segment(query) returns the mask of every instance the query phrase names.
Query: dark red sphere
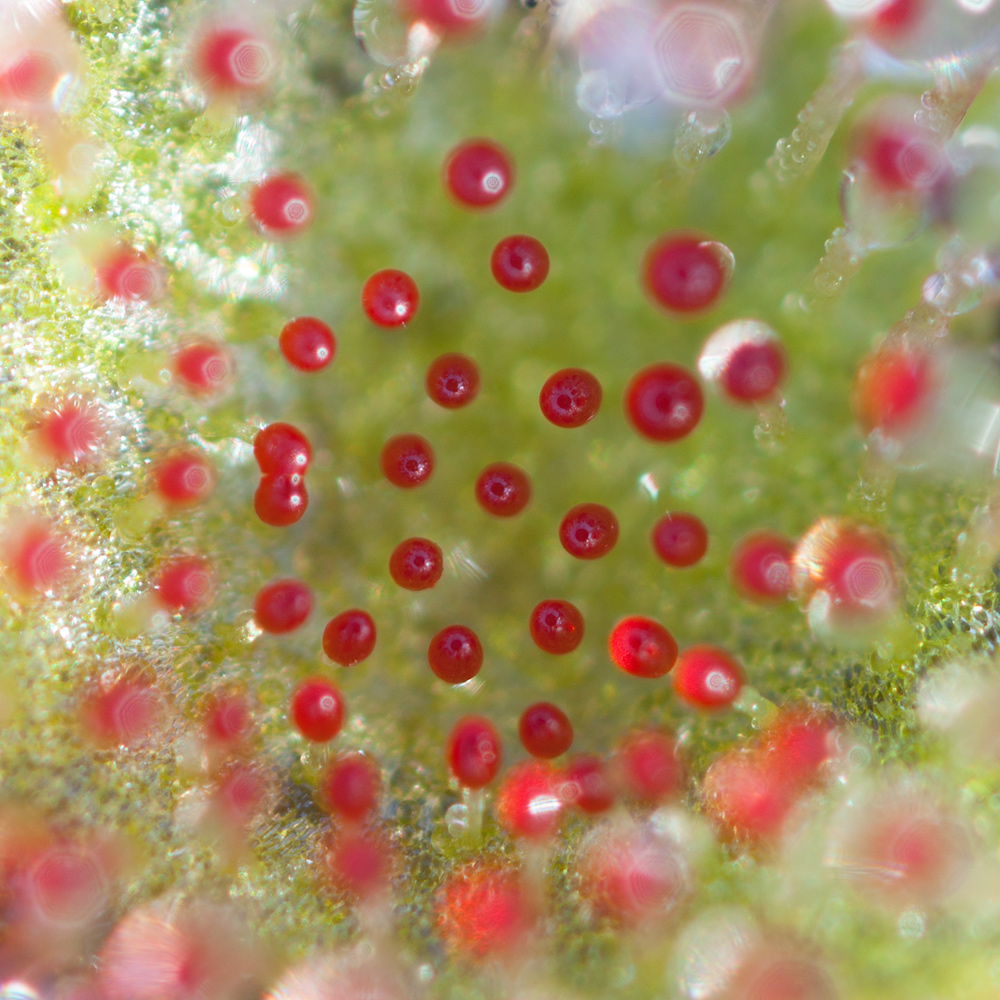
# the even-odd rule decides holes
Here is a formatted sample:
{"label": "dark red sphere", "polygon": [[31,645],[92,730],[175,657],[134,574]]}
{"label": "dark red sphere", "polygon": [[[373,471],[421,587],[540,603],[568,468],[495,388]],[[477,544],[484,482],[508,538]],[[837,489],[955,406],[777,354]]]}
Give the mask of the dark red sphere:
{"label": "dark red sphere", "polygon": [[178,507],[193,505],[202,502],[212,493],[215,485],[215,474],[213,465],[207,457],[197,451],[182,451],[163,459],[154,469],[154,480],[157,493],[168,504]]}
{"label": "dark red sphere", "polygon": [[545,652],[558,655],[570,653],[578,647],[584,635],[584,618],[578,609],[569,602],[561,600],[546,600],[539,603],[534,609],[529,620],[529,627],[532,638],[536,645]]}
{"label": "dark red sphere", "polygon": [[532,493],[531,479],[520,467],[507,463],[495,463],[486,467],[479,476],[475,485],[475,495],[478,502],[485,511],[497,517],[510,517],[521,513],[530,501]]}
{"label": "dark red sphere", "polygon": [[460,625],[450,625],[438,632],[432,639],[428,648],[428,662],[435,675],[449,684],[461,684],[475,677],[480,671],[483,660],[483,649],[477,635],[470,628]]}
{"label": "dark red sphere", "polygon": [[391,556],[389,566],[391,576],[398,586],[408,590],[415,591],[433,588],[441,578],[443,571],[443,555],[441,549],[430,540],[418,537],[405,540],[396,547]]}
{"label": "dark red sphere", "polygon": [[273,582],[263,587],[256,595],[254,607],[255,621],[263,631],[274,634],[284,634],[295,630],[305,623],[312,611],[314,602],[311,589],[300,581],[292,579],[281,579]]}
{"label": "dark red sphere", "polygon": [[255,437],[253,446],[255,458],[262,474],[267,475],[291,474],[304,475],[307,471],[313,455],[310,443],[306,436],[291,424],[280,422],[275,422],[261,429]]}
{"label": "dark red sphere", "polygon": [[299,317],[288,322],[281,331],[279,337],[279,347],[283,355],[290,365],[301,371],[311,373],[325,368],[334,358],[336,351],[336,339],[333,332],[327,324],[314,317]]}
{"label": "dark red sphere", "polygon": [[686,314],[701,312],[716,304],[728,284],[731,271],[731,256],[725,247],[697,233],[678,232],[666,235],[652,245],[647,252],[643,265],[643,282],[648,294],[660,305],[673,313]]}
{"label": "dark red sphere", "polygon": [[198,556],[180,556],[169,560],[159,570],[155,580],[154,589],[156,598],[161,605],[172,612],[193,612],[201,610],[209,603],[214,595],[215,581],[210,563],[205,558]]}
{"label": "dark red sphere", "polygon": [[297,235],[310,224],[314,216],[315,206],[313,193],[305,179],[295,173],[282,173],[268,177],[252,188],[250,195],[250,217],[264,235],[287,238]]}
{"label": "dark red sphere", "polygon": [[481,716],[466,716],[458,721],[452,730],[447,743],[446,755],[451,771],[460,784],[471,789],[482,789],[494,779],[502,763],[502,743],[498,732],[488,719]]}
{"label": "dark red sphere", "polygon": [[719,384],[726,396],[736,403],[749,404],[765,401],[774,397],[784,378],[786,366],[785,354],[780,342],[774,340],[757,343],[750,342],[739,345],[732,351],[720,376]]}
{"label": "dark red sphere", "polygon": [[220,95],[225,94],[234,95],[254,93],[267,86],[273,76],[275,60],[271,49],[263,39],[240,27],[223,27],[219,26],[205,33],[193,51],[192,68],[199,84],[212,94]]}
{"label": "dark red sphere", "polygon": [[387,269],[375,273],[366,282],[362,291],[362,305],[365,313],[372,322],[381,327],[392,328],[403,326],[413,319],[419,304],[419,294],[417,286],[413,279],[406,273],[396,269]]}
{"label": "dark red sphere", "polygon": [[474,360],[462,354],[454,353],[440,356],[431,363],[426,374],[426,391],[432,401],[445,408],[456,409],[466,406],[476,398],[481,386],[481,377],[479,369]]}
{"label": "dark red sphere", "polygon": [[409,489],[422,485],[431,475],[434,469],[435,455],[430,443],[424,438],[415,434],[401,434],[387,440],[380,455],[380,463],[383,473],[390,483],[400,488]]}
{"label": "dark red sphere", "polygon": [[313,742],[326,742],[334,738],[340,731],[344,722],[345,708],[344,700],[338,689],[324,678],[315,677],[307,680],[298,686],[291,698],[291,714],[295,726],[304,737]]}
{"label": "dark red sphere", "polygon": [[376,644],[376,628],[372,617],[365,611],[358,609],[351,609],[332,618],[325,627],[322,639],[323,650],[330,659],[342,666],[349,667],[361,662],[370,656]]}
{"label": "dark red sphere", "polygon": [[496,281],[504,288],[512,292],[523,293],[537,289],[547,278],[550,266],[549,256],[543,244],[533,237],[526,235],[511,235],[498,242],[491,256],[491,270]]}
{"label": "dark red sphere", "polygon": [[587,423],[598,413],[602,400],[602,388],[596,377],[583,369],[570,368],[557,371],[544,384],[539,397],[540,408],[545,418],[558,427],[567,428],[577,428]]}
{"label": "dark red sphere", "polygon": [[632,675],[645,678],[658,678],[670,671],[677,659],[678,647],[671,634],[660,624],[654,620],[639,616],[632,616],[617,623],[609,637],[609,652],[612,660],[621,670]]}
{"label": "dark red sphere", "polygon": [[731,555],[730,572],[734,584],[743,596],[753,601],[765,603],[785,601],[790,596],[793,584],[792,571],[792,560],[795,550],[795,542],[785,537],[768,531],[759,531],[747,535],[737,543]]}
{"label": "dark red sphere", "polygon": [[707,552],[708,544],[708,534],[704,523],[694,515],[681,512],[674,512],[666,515],[657,521],[652,530],[650,538],[653,549],[659,558],[669,565],[680,568],[687,568],[699,562]]}
{"label": "dark red sphere", "polygon": [[700,645],[686,649],[677,660],[673,678],[675,692],[680,699],[693,707],[708,710],[716,710],[729,707],[738,696],[745,682],[745,676],[741,665],[723,649],[708,645]]}
{"label": "dark red sphere", "polygon": [[571,723],[565,713],[554,704],[547,702],[539,702],[528,707],[522,714],[519,721],[519,735],[523,746],[532,756],[542,759],[552,759],[566,752],[572,744],[574,735]]}
{"label": "dark red sphere", "polygon": [[626,416],[635,429],[643,436],[658,442],[671,442],[689,435],[700,421],[704,407],[704,398],[698,383],[686,369],[668,362],[651,366],[637,373],[627,387],[624,400]]}
{"label": "dark red sphere", "polygon": [[475,139],[465,141],[451,151],[445,163],[444,172],[445,187],[456,201],[465,208],[485,209],[497,206],[507,195],[514,181],[514,172],[509,153],[497,144],[487,139]]}
{"label": "dark red sphere", "polygon": [[254,496],[254,508],[259,519],[270,526],[279,527],[286,527],[298,522],[304,515],[308,507],[308,496],[303,475],[293,474],[263,475]]}
{"label": "dark red sphere", "polygon": [[227,349],[220,344],[209,341],[199,341],[185,345],[173,357],[173,371],[178,382],[190,395],[203,396],[213,395],[224,389],[230,381],[233,373],[232,359]]}
{"label": "dark red sphere", "polygon": [[584,754],[572,757],[561,772],[562,786],[560,792],[561,798],[570,806],[588,815],[596,815],[607,811],[615,802],[615,793],[612,781],[605,762],[597,756]]}
{"label": "dark red sphere", "polygon": [[620,745],[616,757],[620,781],[628,795],[648,804],[655,804],[680,793],[683,787],[684,771],[678,755],[676,739],[664,732],[655,729],[633,731],[627,735]]}
{"label": "dark red sphere", "polygon": [[619,526],[617,519],[611,510],[601,505],[593,503],[585,503],[573,507],[562,520],[559,531],[560,540],[565,550],[576,558],[588,560],[600,558],[610,552],[618,540]]}
{"label": "dark red sphere", "polygon": [[328,765],[320,779],[319,788],[320,801],[327,810],[350,822],[358,823],[368,818],[377,808],[381,790],[381,773],[376,763],[367,755],[360,753],[348,753],[336,758]]}

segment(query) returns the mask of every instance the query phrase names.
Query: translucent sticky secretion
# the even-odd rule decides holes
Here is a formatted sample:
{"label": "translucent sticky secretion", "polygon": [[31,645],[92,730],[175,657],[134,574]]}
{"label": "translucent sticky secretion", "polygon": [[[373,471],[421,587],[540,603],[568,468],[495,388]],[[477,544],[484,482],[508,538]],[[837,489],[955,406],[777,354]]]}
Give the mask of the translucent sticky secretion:
{"label": "translucent sticky secretion", "polygon": [[721,106],[739,95],[749,82],[753,67],[752,55],[745,26],[732,10],[719,4],[692,2],[670,5],[660,19],[653,38],[654,66],[665,98],[672,103],[688,108]]}
{"label": "translucent sticky secretion", "polygon": [[404,60],[406,56],[409,25],[400,8],[400,4],[394,0],[357,0],[353,9],[353,30],[358,42],[371,59],[382,65],[391,66]]}
{"label": "translucent sticky secretion", "polygon": [[654,68],[651,41],[654,25],[651,12],[640,7],[625,5],[600,10],[583,25],[576,36],[581,72],[576,89],[577,102],[581,109],[598,118],[617,118],[629,110],[646,105],[660,96],[661,88]]}

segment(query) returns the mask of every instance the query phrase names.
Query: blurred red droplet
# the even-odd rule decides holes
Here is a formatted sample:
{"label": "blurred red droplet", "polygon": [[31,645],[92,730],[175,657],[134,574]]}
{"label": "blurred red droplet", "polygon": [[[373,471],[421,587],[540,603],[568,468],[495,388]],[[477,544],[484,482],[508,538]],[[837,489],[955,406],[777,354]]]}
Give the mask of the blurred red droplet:
{"label": "blurred red droplet", "polygon": [[517,874],[508,869],[472,865],[458,870],[447,878],[437,897],[437,926],[443,940],[450,950],[478,960],[514,954],[526,944],[535,924],[537,916]]}

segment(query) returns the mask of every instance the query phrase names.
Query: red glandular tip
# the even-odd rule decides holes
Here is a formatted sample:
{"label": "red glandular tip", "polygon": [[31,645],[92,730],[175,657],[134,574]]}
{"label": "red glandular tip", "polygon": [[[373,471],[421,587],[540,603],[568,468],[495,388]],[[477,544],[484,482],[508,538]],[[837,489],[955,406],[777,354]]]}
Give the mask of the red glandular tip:
{"label": "red glandular tip", "polygon": [[425,381],[427,394],[433,402],[447,409],[457,409],[469,405],[478,395],[481,385],[481,376],[478,366],[474,360],[462,354],[453,353],[443,355],[434,360],[428,368]]}
{"label": "red glandular tip", "polygon": [[644,437],[657,442],[668,443],[684,438],[698,426],[704,409],[704,399],[701,389],[691,374],[680,366],[667,363],[653,365],[637,373],[628,384],[624,398],[625,415],[637,432]]}
{"label": "red glandular tip", "polygon": [[166,277],[163,266],[151,255],[127,246],[117,246],[106,252],[95,264],[95,278],[97,289],[102,298],[126,302],[153,302],[162,295],[166,284]]}
{"label": "red glandular tip", "polygon": [[275,422],[264,427],[255,436],[253,444],[254,455],[262,475],[298,474],[303,476],[308,470],[312,457],[311,445],[305,434],[293,425],[282,422]]}
{"label": "red glandular tip", "polygon": [[325,322],[313,317],[298,317],[288,322],[282,329],[279,335],[279,347],[287,362],[293,367],[303,372],[312,373],[322,370],[331,363],[335,356],[337,346],[335,334]]}
{"label": "red glandular tip", "polygon": [[840,731],[833,717],[827,712],[806,707],[794,707],[782,711],[776,720],[767,727],[757,744],[757,752],[762,755],[767,767],[775,772],[779,780],[786,788],[803,791],[822,784],[830,762],[839,755],[838,739]]}
{"label": "red glandular tip", "polygon": [[744,670],[732,656],[720,648],[709,645],[701,645],[688,648],[678,657],[673,675],[674,689],[678,697],[689,706],[703,710],[712,711],[728,708],[737,698],[745,682]]}
{"label": "red glandular tip", "polygon": [[388,439],[382,449],[380,456],[380,465],[385,478],[394,485],[402,489],[412,489],[425,483],[433,473],[435,464],[434,450],[428,441],[420,435],[412,434],[401,434]]}
{"label": "red glandular tip", "polygon": [[251,189],[249,196],[250,219],[262,235],[272,239],[289,239],[301,234],[312,222],[315,212],[315,199],[311,188],[304,178],[297,174],[289,172],[268,176]]}
{"label": "red glandular tip", "polygon": [[254,605],[255,621],[263,631],[274,634],[282,634],[293,631],[305,623],[313,609],[314,599],[311,589],[300,581],[292,579],[282,579],[263,586],[256,596]]}
{"label": "red glandular tip", "polygon": [[501,287],[512,292],[523,293],[535,290],[543,284],[548,275],[550,267],[549,255],[543,244],[535,238],[527,235],[512,235],[502,239],[496,244],[491,257],[491,270],[495,279]]}
{"label": "red glandular tip", "polygon": [[29,438],[34,450],[45,460],[62,467],[93,461],[107,433],[104,419],[97,405],[81,397],[71,396],[42,407],[32,420]]}
{"label": "red glandular tip", "polygon": [[886,535],[878,528],[846,518],[823,518],[800,539],[793,558],[793,579],[797,594],[805,603],[812,628],[819,633],[847,634],[856,629],[862,636],[886,623],[897,611],[902,595],[902,572],[894,547]]}
{"label": "red glandular tip", "polygon": [[204,26],[192,44],[190,57],[191,71],[199,85],[212,97],[254,95],[265,89],[272,81],[276,66],[276,59],[271,45],[263,36],[248,25],[215,23]]}
{"label": "red glandular tip", "polygon": [[403,327],[413,319],[417,311],[420,299],[418,288],[414,280],[405,272],[395,269],[386,269],[377,272],[367,279],[363,287],[361,299],[364,312],[375,325],[385,328]]}
{"label": "red glandular tip", "polygon": [[498,205],[508,194],[513,183],[514,175],[512,160],[506,150],[495,142],[485,139],[470,139],[456,147],[449,154],[444,167],[444,180],[445,188],[455,201],[463,207],[475,209],[487,209]]}
{"label": "red glandular tip", "polygon": [[589,422],[598,413],[602,400],[602,387],[596,377],[583,369],[567,368],[554,373],[544,384],[540,393],[539,402],[541,410],[546,419],[556,426],[564,428],[577,428]]}
{"label": "red glandular tip", "polygon": [[246,743],[256,730],[250,704],[246,695],[241,691],[223,689],[209,695],[202,708],[202,727],[205,738],[210,744],[220,748],[235,749]]}
{"label": "red glandular tip", "polygon": [[290,702],[290,712],[292,721],[298,731],[308,740],[319,743],[325,743],[336,737],[341,730],[346,712],[345,702],[341,692],[331,683],[320,676],[304,680],[293,692]]}
{"label": "red glandular tip", "polygon": [[743,319],[732,321],[717,329],[706,341],[699,356],[698,371],[705,380],[716,385],[726,398],[737,404],[760,403],[777,398],[784,377],[787,364],[784,349],[775,331],[759,320]]}
{"label": "red glandular tip", "polygon": [[708,547],[708,532],[703,522],[695,515],[684,512],[672,512],[659,519],[651,531],[650,539],[654,552],[665,564],[678,568],[686,568],[697,564],[706,554]]}
{"label": "red glandular tip", "polygon": [[614,548],[619,536],[619,523],[613,512],[602,505],[591,503],[584,503],[571,508],[564,517],[559,527],[559,538],[564,549],[572,556],[579,559],[591,560],[603,557]]}
{"label": "red glandular tip", "polygon": [[616,796],[612,776],[605,762],[599,757],[589,754],[580,754],[570,758],[560,774],[560,797],[567,806],[587,815],[595,815],[608,811],[614,804]]}
{"label": "red glandular tip", "polygon": [[678,647],[671,634],[659,623],[643,616],[632,616],[618,622],[610,633],[608,645],[612,662],[624,672],[638,677],[649,678],[662,677],[671,670],[677,658]]}
{"label": "red glandular tip", "polygon": [[716,305],[727,287],[734,267],[733,254],[724,245],[699,234],[687,232],[675,232],[663,236],[648,249],[642,269],[643,284],[648,294],[656,303],[669,312],[682,316],[702,313]]}
{"label": "red glandular tip", "polygon": [[725,995],[742,1000],[837,1000],[837,991],[829,975],[817,959],[811,956],[801,942],[791,941],[764,940],[746,949],[730,979]]}
{"label": "red glandular tip", "polygon": [[512,836],[532,841],[548,841],[557,833],[562,817],[565,804],[560,795],[559,772],[549,764],[539,761],[521,763],[508,771],[500,786],[496,807],[497,818],[501,826]]}
{"label": "red glandular tip", "polygon": [[254,510],[261,521],[273,527],[287,527],[298,522],[306,512],[309,500],[303,475],[295,473],[263,475],[254,494]]}
{"label": "red glandular tip", "polygon": [[191,506],[202,502],[210,496],[214,489],[216,480],[214,467],[209,459],[199,451],[183,449],[161,459],[153,469],[153,479],[157,494],[166,504],[176,507]]}
{"label": "red glandular tip", "polygon": [[795,543],[787,537],[766,531],[758,531],[745,536],[735,545],[730,558],[730,573],[733,584],[740,593],[749,600],[760,603],[772,603],[786,601],[792,592],[792,575],[791,562],[795,549]]}
{"label": "red glandular tip", "polygon": [[702,785],[702,797],[706,812],[713,821],[722,838],[757,843],[773,840],[779,835],[795,800],[795,789],[782,782],[780,771],[769,766],[764,756],[752,750],[734,749],[715,761],[706,772]]}
{"label": "red glandular tip", "polygon": [[831,868],[844,873],[858,889],[893,907],[919,906],[932,907],[942,904],[959,889],[971,873],[974,858],[972,834],[956,814],[957,810],[916,784],[898,780],[884,785],[876,784],[852,799],[835,819],[826,862]]}
{"label": "red glandular tip", "polygon": [[665,919],[690,891],[690,871],[682,849],[674,840],[658,833],[652,825],[627,819],[608,822],[593,831],[584,843],[580,865],[583,894],[599,912],[624,925],[633,927]]}
{"label": "red glandular tip", "polygon": [[17,888],[17,899],[13,912],[26,919],[8,925],[8,940],[16,949],[19,931],[48,936],[50,946],[53,938],[85,928],[99,918],[107,906],[110,886],[110,858],[103,857],[100,850],[66,840],[57,840],[52,843],[37,847],[25,868],[12,882]]}
{"label": "red glandular tip", "polygon": [[382,894],[390,883],[395,867],[395,857],[388,843],[375,832],[362,830],[349,826],[332,832],[328,840],[326,857],[327,871],[334,886],[352,896],[362,899],[371,899]]}
{"label": "red glandular tip", "polygon": [[396,547],[390,558],[389,564],[390,574],[397,585],[404,589],[418,591],[433,588],[441,578],[443,571],[443,553],[435,543],[427,539],[418,537],[405,540]]}
{"label": "red glandular tip", "polygon": [[216,818],[221,821],[224,834],[239,834],[265,812],[273,793],[271,776],[261,767],[252,761],[239,761],[232,764],[218,777],[213,794],[213,805]]}
{"label": "red glandular tip", "polygon": [[90,693],[85,700],[82,709],[82,720],[89,735],[95,742],[108,746],[133,746],[151,738],[158,732],[165,715],[165,704],[163,696],[150,678],[141,673],[126,673]]}
{"label": "red glandular tip", "polygon": [[231,355],[225,346],[213,341],[202,340],[191,342],[181,347],[174,355],[172,364],[174,377],[179,386],[188,394],[198,397],[206,397],[218,394],[228,387],[231,382],[234,371]]}
{"label": "red glandular tip", "polygon": [[866,6],[868,10],[868,16],[865,26],[866,32],[877,41],[886,45],[903,42],[916,31],[927,9],[927,0],[876,0]]}
{"label": "red glandular tip", "polygon": [[865,434],[877,432],[885,439],[905,441],[920,433],[927,424],[937,401],[942,379],[938,359],[928,348],[903,341],[887,341],[862,360],[855,376],[852,399],[855,415]]}
{"label": "red glandular tip", "polygon": [[405,0],[406,5],[410,8],[414,19],[427,25],[433,30],[446,36],[460,36],[475,30],[483,25],[497,7],[495,0]]}
{"label": "red glandular tip", "polygon": [[574,735],[572,725],[567,715],[557,706],[548,702],[539,702],[526,707],[519,720],[519,734],[523,747],[534,757],[547,760],[557,757],[568,751],[572,744]]}
{"label": "red glandular tip", "polygon": [[210,563],[205,558],[198,556],[179,556],[171,559],[161,566],[154,579],[154,594],[159,604],[170,612],[191,613],[200,611],[211,602],[215,591],[215,580]]}
{"label": "red glandular tip", "polygon": [[659,729],[633,730],[623,739],[616,752],[614,761],[617,780],[625,796],[647,805],[656,805],[678,796],[683,789],[685,776],[684,769],[678,754],[677,741],[673,736]]}
{"label": "red glandular tip", "polygon": [[42,24],[21,34],[8,29],[0,59],[0,111],[11,111],[37,121],[44,121],[58,111],[60,102],[69,84],[79,76],[80,68],[79,48],[60,21],[50,17]]}
{"label": "red glandular tip", "polygon": [[451,772],[459,783],[469,789],[480,789],[489,784],[496,776],[502,763],[502,743],[498,732],[489,720],[481,716],[466,716],[457,722],[450,733],[446,748],[446,756]]}
{"label": "red glandular tip", "polygon": [[377,636],[374,620],[366,611],[359,609],[350,609],[339,614],[330,620],[324,630],[322,641],[324,653],[337,664],[347,667],[355,665],[367,659],[374,650]]}
{"label": "red glandular tip", "polygon": [[448,877],[439,891],[436,905],[438,930],[446,946],[452,951],[476,960],[514,955],[526,945],[536,923],[538,915],[516,872],[502,868],[471,865],[459,870]]}
{"label": "red glandular tip", "polygon": [[368,819],[377,809],[381,792],[382,781],[379,767],[371,757],[361,753],[348,753],[335,758],[324,771],[319,781],[319,798],[324,808],[346,821],[358,823]]}
{"label": "red glandular tip", "polygon": [[189,899],[182,903],[174,898],[164,898],[125,914],[101,947],[98,961],[100,996],[105,1000],[189,1000],[209,996],[225,1000],[234,1000],[248,976],[258,977],[264,971],[261,956],[250,947],[242,928],[228,909]]}
{"label": "red glandular tip", "polygon": [[564,655],[576,650],[583,638],[585,625],[583,616],[576,606],[565,600],[546,600],[539,603],[533,610],[529,620],[529,629],[533,640],[538,647],[549,654]]}
{"label": "red glandular tip", "polygon": [[4,527],[0,539],[0,556],[7,581],[19,596],[27,597],[53,592],[67,579],[71,568],[68,541],[48,522],[38,518],[14,516]]}
{"label": "red glandular tip", "polygon": [[509,463],[499,462],[488,466],[480,473],[475,485],[475,495],[480,507],[488,513],[498,517],[512,517],[522,512],[530,502],[532,494],[531,481],[526,472],[517,466]]}
{"label": "red glandular tip", "polygon": [[439,678],[449,684],[461,684],[470,680],[479,673],[483,662],[483,648],[477,635],[473,630],[465,626],[456,624],[445,627],[435,634],[429,643],[427,656],[432,672]]}
{"label": "red glandular tip", "polygon": [[883,192],[888,195],[928,195],[947,174],[947,159],[937,136],[915,124],[913,105],[909,102],[899,103],[892,101],[879,106],[865,118],[855,131],[852,143],[856,160],[860,161]]}

